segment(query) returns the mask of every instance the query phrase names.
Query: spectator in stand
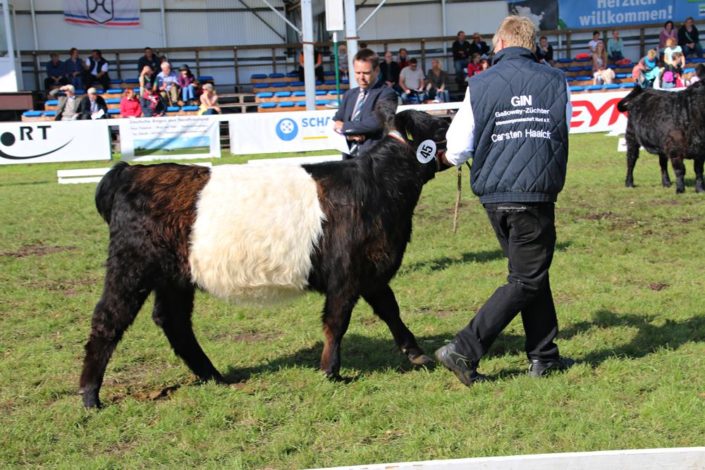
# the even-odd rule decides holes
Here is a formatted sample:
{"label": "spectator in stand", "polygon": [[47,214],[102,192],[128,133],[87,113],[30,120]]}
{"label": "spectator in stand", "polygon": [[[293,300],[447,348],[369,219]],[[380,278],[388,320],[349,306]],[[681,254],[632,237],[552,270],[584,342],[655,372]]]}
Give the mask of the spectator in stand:
{"label": "spectator in stand", "polygon": [[80,59],[78,51],[76,48],[70,48],[70,56],[64,63],[64,70],[68,83],[72,84],[76,88],[80,88],[82,85],[82,78],[85,70],[84,66],[84,62]]}
{"label": "spectator in stand", "polygon": [[384,55],[384,61],[379,65],[381,81],[388,87],[394,88],[398,93],[402,93],[398,85],[401,68],[398,63],[393,60],[393,55],[391,51],[387,50]]}
{"label": "spectator in stand", "polygon": [[141,71],[138,79],[139,83],[139,91],[140,97],[144,96],[145,91],[154,91],[156,86],[155,82],[156,78],[153,70],[150,65],[145,65]]}
{"label": "spectator in stand", "polygon": [[653,87],[656,80],[660,74],[660,70],[658,66],[657,59],[658,55],[656,49],[650,49],[647,53],[634,67],[632,71],[632,76],[642,88],[649,88]]}
{"label": "spectator in stand", "polygon": [[667,40],[671,38],[677,41],[678,39],[678,32],[674,29],[674,25],[673,21],[669,20],[664,23],[664,26],[659,35],[659,50],[663,50],[666,46]]}
{"label": "spectator in stand", "polygon": [[400,70],[402,70],[409,65],[408,51],[404,48],[400,48],[398,54],[398,59]]}
{"label": "spectator in stand", "polygon": [[490,66],[489,60],[487,59],[483,59],[480,61],[481,71],[486,71]]}
{"label": "spectator in stand", "polygon": [[490,51],[490,49],[486,42],[482,40],[482,36],[479,33],[475,32],[472,37],[472,42],[470,45],[470,57],[475,53],[479,53],[482,58],[487,58]]}
{"label": "spectator in stand", "polygon": [[465,70],[467,67],[471,56],[470,49],[470,44],[466,39],[466,35],[464,31],[459,31],[455,40],[452,45],[452,51],[454,63],[455,76],[455,80],[458,85],[461,85],[465,80]]}
{"label": "spectator in stand", "polygon": [[338,61],[339,59],[338,67],[340,79],[349,79],[349,70],[348,61],[347,48],[345,44],[340,44],[338,47]]}
{"label": "spectator in stand", "polygon": [[92,87],[97,82],[106,90],[110,88],[110,78],[108,72],[109,68],[109,64],[102,56],[102,52],[96,49],[92,51],[91,56],[85,60],[85,66],[84,85],[87,87]]}
{"label": "spectator in stand", "polygon": [[689,84],[690,85],[691,85],[698,82],[699,81],[705,80],[705,64],[699,63],[696,68],[695,73],[690,79]]}
{"label": "spectator in stand", "polygon": [[600,32],[596,30],[592,32],[592,38],[589,42],[588,45],[591,55],[595,50],[598,42],[603,42],[600,38]]}
{"label": "spectator in stand", "polygon": [[624,48],[623,41],[620,37],[620,34],[618,30],[612,30],[612,38],[609,39],[607,45],[607,55],[609,59],[613,62],[620,61],[624,59]]}
{"label": "spectator in stand", "polygon": [[87,93],[81,100],[78,106],[78,120],[101,119],[108,119],[108,109],[105,100],[97,94],[96,88],[90,87],[87,91]]}
{"label": "spectator in stand", "polygon": [[221,109],[218,103],[218,96],[212,84],[211,83],[207,83],[202,86],[203,92],[200,98],[200,105],[199,114],[206,115],[221,114]]}
{"label": "spectator in stand", "polygon": [[685,57],[681,46],[676,44],[676,40],[669,38],[666,43],[666,47],[663,51],[663,57],[665,69],[681,75],[686,63]]}
{"label": "spectator in stand", "polygon": [[409,61],[409,65],[400,71],[399,85],[402,90],[402,102],[406,104],[413,103],[423,103],[425,99],[425,95],[424,91],[425,85],[425,79],[423,71],[418,67],[416,58],[411,58]]}
{"label": "spectator in stand", "polygon": [[615,78],[615,74],[613,70],[607,67],[607,56],[603,42],[599,41],[596,46],[595,50],[592,55],[592,60],[593,82],[595,85],[602,84],[611,84]]}
{"label": "spectator in stand", "polygon": [[550,45],[546,36],[541,36],[537,45],[536,48],[535,54],[539,62],[547,65],[554,66],[555,62],[553,56],[553,50],[552,45]]}
{"label": "spectator in stand", "polygon": [[482,59],[480,53],[473,53],[471,60],[467,67],[467,77],[468,79],[477,74],[483,71],[481,64]]}
{"label": "spectator in stand", "polygon": [[123,92],[120,104],[120,117],[124,118],[135,117],[142,117],[142,106],[140,101],[131,88],[128,88]]}
{"label": "spectator in stand", "polygon": [[436,102],[450,102],[450,96],[447,89],[448,77],[448,73],[441,68],[439,60],[434,58],[431,62],[432,66],[427,73],[427,78],[428,82],[426,89],[428,99],[434,100]]}
{"label": "spectator in stand", "polygon": [[50,96],[55,97],[58,93],[60,91],[64,92],[65,96],[59,98],[58,106],[56,112],[55,120],[60,121],[69,121],[78,119],[79,115],[78,113],[79,101],[75,94],[75,89],[73,85],[69,84],[50,91]]}
{"label": "spectator in stand", "polygon": [[46,70],[47,76],[44,83],[45,85],[45,90],[50,91],[50,90],[61,86],[67,84],[66,74],[64,64],[60,61],[58,53],[50,53],[50,61],[46,65]]}
{"label": "spectator in stand", "polygon": [[700,58],[703,54],[703,49],[699,42],[699,32],[697,28],[694,24],[694,21],[692,17],[688,17],[678,31],[678,43],[681,47],[684,55],[688,57],[694,56]]}
{"label": "spectator in stand", "polygon": [[178,84],[181,90],[181,105],[187,104],[195,100],[195,93],[197,84],[195,77],[188,66],[185,64],[179,69]]}
{"label": "spectator in stand", "polygon": [[156,78],[156,83],[157,89],[162,98],[170,105],[176,104],[179,99],[178,75],[172,70],[169,62],[162,62],[160,65],[161,71]]}
{"label": "spectator in stand", "polygon": [[137,66],[138,73],[141,73],[145,65],[149,65],[152,70],[159,70],[160,62],[161,64],[159,57],[156,56],[153,51],[151,47],[145,47],[143,56],[139,58]]}
{"label": "spectator in stand", "polygon": [[154,117],[163,116],[166,112],[166,107],[160,95],[154,90],[147,88],[140,97],[142,110],[142,115],[145,117]]}
{"label": "spectator in stand", "polygon": [[[324,72],[322,64],[322,55],[320,51],[314,49],[314,61],[316,81],[324,82]],[[304,81],[304,54],[302,50],[299,55],[299,67],[298,69],[299,81]]]}

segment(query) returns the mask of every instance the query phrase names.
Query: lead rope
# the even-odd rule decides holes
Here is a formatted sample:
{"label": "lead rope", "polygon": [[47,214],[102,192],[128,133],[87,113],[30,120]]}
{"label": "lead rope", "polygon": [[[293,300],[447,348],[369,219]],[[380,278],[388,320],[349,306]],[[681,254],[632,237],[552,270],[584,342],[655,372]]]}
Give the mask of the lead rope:
{"label": "lead rope", "polygon": [[[457,233],[458,224],[459,216],[459,211],[461,199],[462,189],[462,166],[457,166],[457,188],[455,206],[454,210],[453,225],[453,234]],[[465,164],[470,168],[469,162]]]}

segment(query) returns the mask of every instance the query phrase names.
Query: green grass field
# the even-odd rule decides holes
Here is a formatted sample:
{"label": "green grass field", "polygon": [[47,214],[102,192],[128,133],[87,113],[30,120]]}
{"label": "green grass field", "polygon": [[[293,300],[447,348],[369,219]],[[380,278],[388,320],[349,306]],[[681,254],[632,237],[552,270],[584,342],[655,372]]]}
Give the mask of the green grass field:
{"label": "green grass field", "polygon": [[[432,459],[608,449],[691,446],[705,445],[705,255],[705,196],[694,194],[692,164],[688,162],[687,194],[676,196],[674,189],[661,189],[656,156],[643,156],[636,168],[637,189],[624,189],[624,154],[616,153],[616,139],[598,135],[572,136],[568,180],[557,206],[558,247],[551,274],[561,329],[560,352],[580,361],[572,370],[544,379],[527,378],[521,321],[517,318],[500,337],[480,369],[494,380],[467,389],[446,369],[412,370],[394,345],[390,333],[365,304],[358,305],[343,344],[343,375],[352,379],[348,384],[327,382],[316,369],[323,342],[320,321],[323,297],[311,293],[290,304],[260,310],[234,307],[200,293],[193,320],[201,344],[223,374],[244,379],[230,386],[197,383],[152,321],[149,301],[118,347],[107,372],[101,396],[106,407],[98,412],[82,410],[77,384],[93,307],[100,294],[108,233],[93,204],[94,185],[57,185],[56,169],[92,166],[87,164],[0,167],[0,377],[0,466],[107,468],[164,467],[293,468]],[[453,336],[506,277],[506,265],[479,202],[465,189],[458,234],[451,233],[456,174],[449,170],[427,185],[416,212],[414,237],[393,285],[406,323],[429,353]],[[230,156],[225,162],[244,161]]]}

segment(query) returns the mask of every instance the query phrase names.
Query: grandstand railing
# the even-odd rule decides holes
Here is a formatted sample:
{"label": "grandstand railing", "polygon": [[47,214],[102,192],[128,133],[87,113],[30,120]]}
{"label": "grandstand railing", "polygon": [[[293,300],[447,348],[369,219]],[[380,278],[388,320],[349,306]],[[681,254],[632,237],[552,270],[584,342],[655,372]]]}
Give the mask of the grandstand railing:
{"label": "grandstand railing", "polygon": [[[175,68],[185,62],[192,68],[197,76],[224,73],[232,78],[224,80],[216,78],[216,85],[222,90],[242,91],[251,85],[250,76],[255,73],[290,72],[298,68],[297,58],[301,43],[269,44],[163,48],[154,50],[160,55],[166,55]],[[395,39],[377,39],[363,40],[367,45],[380,53],[389,49],[396,50],[401,47],[407,48],[411,56],[418,57],[423,71],[428,69],[431,58],[451,59],[450,47],[456,36],[439,36],[435,37],[418,37]],[[556,58],[572,57],[579,52],[585,52],[594,27],[581,29],[542,31],[553,45]],[[658,45],[658,34],[661,24],[643,24],[598,29],[605,38],[610,38],[612,30],[631,31],[621,36],[626,46],[638,47],[640,57],[644,55],[647,49]],[[103,55],[111,64],[110,74],[113,79],[137,78],[137,61],[143,54],[143,49],[103,49]],[[22,72],[33,76],[34,90],[42,90],[45,66],[51,52],[58,52],[64,61],[67,55],[65,51],[45,50],[21,51]],[[333,43],[316,43],[318,49],[329,51]],[[449,60],[446,70],[452,71],[452,64]],[[700,20],[695,23],[702,26],[705,22]],[[325,65],[329,68],[333,65],[329,62]]]}

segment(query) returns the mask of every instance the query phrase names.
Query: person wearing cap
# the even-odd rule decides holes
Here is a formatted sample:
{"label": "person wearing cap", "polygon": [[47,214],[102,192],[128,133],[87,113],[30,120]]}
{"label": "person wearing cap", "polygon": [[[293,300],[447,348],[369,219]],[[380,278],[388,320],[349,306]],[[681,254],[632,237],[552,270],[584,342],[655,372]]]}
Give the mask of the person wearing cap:
{"label": "person wearing cap", "polygon": [[87,90],[87,94],[81,100],[78,107],[78,119],[82,120],[95,119],[104,119],[108,118],[108,109],[105,100],[97,94],[97,91],[93,86]]}
{"label": "person wearing cap", "polygon": [[221,114],[221,109],[218,104],[218,96],[215,90],[213,85],[211,83],[207,83],[202,86],[203,92],[200,98],[200,105],[199,114],[206,115],[217,114]]}
{"label": "person wearing cap", "polygon": [[63,92],[64,96],[60,97],[55,116],[55,120],[66,121],[74,120],[78,119],[78,114],[79,100],[75,94],[75,87],[70,84],[62,86],[58,89],[55,89],[50,92],[50,96],[55,97],[59,91]]}

